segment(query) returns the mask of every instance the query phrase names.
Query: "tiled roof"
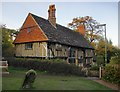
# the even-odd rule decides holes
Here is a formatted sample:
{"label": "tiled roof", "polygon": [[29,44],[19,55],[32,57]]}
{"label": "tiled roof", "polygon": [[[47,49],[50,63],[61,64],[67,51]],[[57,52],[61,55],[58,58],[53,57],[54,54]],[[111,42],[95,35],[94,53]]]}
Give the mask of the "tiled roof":
{"label": "tiled roof", "polygon": [[21,28],[19,33],[13,43],[15,44],[19,43],[32,42],[42,41],[46,41],[49,39],[45,36],[44,32],[41,31],[39,27],[30,14],[29,12],[28,16],[25,21],[22,27]]}
{"label": "tiled roof", "polygon": [[33,31],[31,27],[31,31],[28,33],[27,29],[22,29],[17,36],[13,43],[19,43],[32,42],[43,41],[47,41],[48,39],[44,36],[43,35],[39,30],[35,30],[35,33],[34,30]]}
{"label": "tiled roof", "polygon": [[78,32],[74,32],[74,31],[70,29],[65,27],[58,24],[56,24],[56,28],[53,26],[51,24],[48,20],[44,19],[33,14],[31,14],[32,16],[38,24],[48,38],[49,43],[50,42],[53,42],[67,45],[72,46],[84,48],[87,48],[94,49],[86,39]]}

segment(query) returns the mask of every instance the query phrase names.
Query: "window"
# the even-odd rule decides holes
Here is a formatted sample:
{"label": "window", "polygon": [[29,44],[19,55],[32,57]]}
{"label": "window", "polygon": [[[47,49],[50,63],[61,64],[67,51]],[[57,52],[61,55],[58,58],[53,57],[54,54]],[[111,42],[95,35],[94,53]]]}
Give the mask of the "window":
{"label": "window", "polygon": [[26,43],[25,45],[25,49],[28,49],[26,50],[31,49],[32,49],[33,45],[32,43]]}
{"label": "window", "polygon": [[75,57],[75,49],[71,48],[70,47],[69,56],[70,57]]}
{"label": "window", "polygon": [[27,29],[28,33],[31,31],[29,27]]}

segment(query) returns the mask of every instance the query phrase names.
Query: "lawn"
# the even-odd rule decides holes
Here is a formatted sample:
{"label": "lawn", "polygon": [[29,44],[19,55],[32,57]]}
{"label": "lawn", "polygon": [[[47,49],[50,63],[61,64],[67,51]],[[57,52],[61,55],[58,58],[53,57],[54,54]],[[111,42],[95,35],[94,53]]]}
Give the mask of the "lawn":
{"label": "lawn", "polygon": [[[102,85],[91,80],[89,80],[83,77],[75,76],[68,76],[56,75],[52,75],[38,71],[37,72],[37,77],[33,86],[34,86],[33,90],[112,90]],[[2,81],[3,90],[21,90],[21,86],[24,79],[25,73],[28,70],[22,69],[18,69],[10,67],[9,70],[10,74],[8,75],[3,76]]]}

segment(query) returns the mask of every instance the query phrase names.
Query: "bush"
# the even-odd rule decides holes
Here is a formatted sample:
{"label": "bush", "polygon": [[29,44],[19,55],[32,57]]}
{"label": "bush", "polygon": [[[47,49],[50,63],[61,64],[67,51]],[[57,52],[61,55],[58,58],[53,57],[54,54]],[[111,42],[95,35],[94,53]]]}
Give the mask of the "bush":
{"label": "bush", "polygon": [[117,66],[120,66],[120,65],[107,65],[105,68],[105,70],[102,78],[107,81],[114,83],[120,84],[120,71],[119,73],[120,67]]}
{"label": "bush", "polygon": [[90,67],[88,71],[88,76],[93,77],[98,77],[99,75],[99,66],[94,65]]}
{"label": "bush", "polygon": [[120,84],[120,70],[119,72],[120,68],[120,60],[118,56],[115,56],[111,58],[110,63],[105,66],[105,70],[103,75],[103,79],[110,82]]}
{"label": "bush", "polygon": [[110,63],[111,65],[116,64],[120,64],[120,58],[117,56],[115,56],[111,58]]}
{"label": "bush", "polygon": [[104,57],[102,55],[98,55],[97,58],[97,64],[99,67],[102,63],[103,66],[105,62],[104,60]]}
{"label": "bush", "polygon": [[99,71],[93,70],[89,70],[88,72],[88,76],[93,77],[99,77]]}
{"label": "bush", "polygon": [[71,75],[75,75],[84,76],[84,72],[82,72],[80,67],[70,64],[68,64],[64,62],[58,62],[56,59],[56,62],[52,61],[46,61],[48,60],[44,61],[46,60],[43,61],[39,59],[40,60],[36,59],[38,60],[34,59],[24,59],[18,58],[14,58],[12,59],[8,59],[9,63],[10,66],[24,68],[38,70],[43,71],[47,71],[49,73],[54,74],[58,74]]}
{"label": "bush", "polygon": [[90,67],[90,70],[94,70],[99,71],[99,66],[95,65],[94,65]]}

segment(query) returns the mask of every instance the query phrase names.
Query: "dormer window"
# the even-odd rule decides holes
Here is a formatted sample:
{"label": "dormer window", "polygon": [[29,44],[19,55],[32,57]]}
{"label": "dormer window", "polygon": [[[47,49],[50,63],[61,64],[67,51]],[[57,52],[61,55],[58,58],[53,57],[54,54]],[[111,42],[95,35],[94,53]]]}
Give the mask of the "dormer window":
{"label": "dormer window", "polygon": [[27,31],[29,33],[31,31],[29,27],[28,26]]}

